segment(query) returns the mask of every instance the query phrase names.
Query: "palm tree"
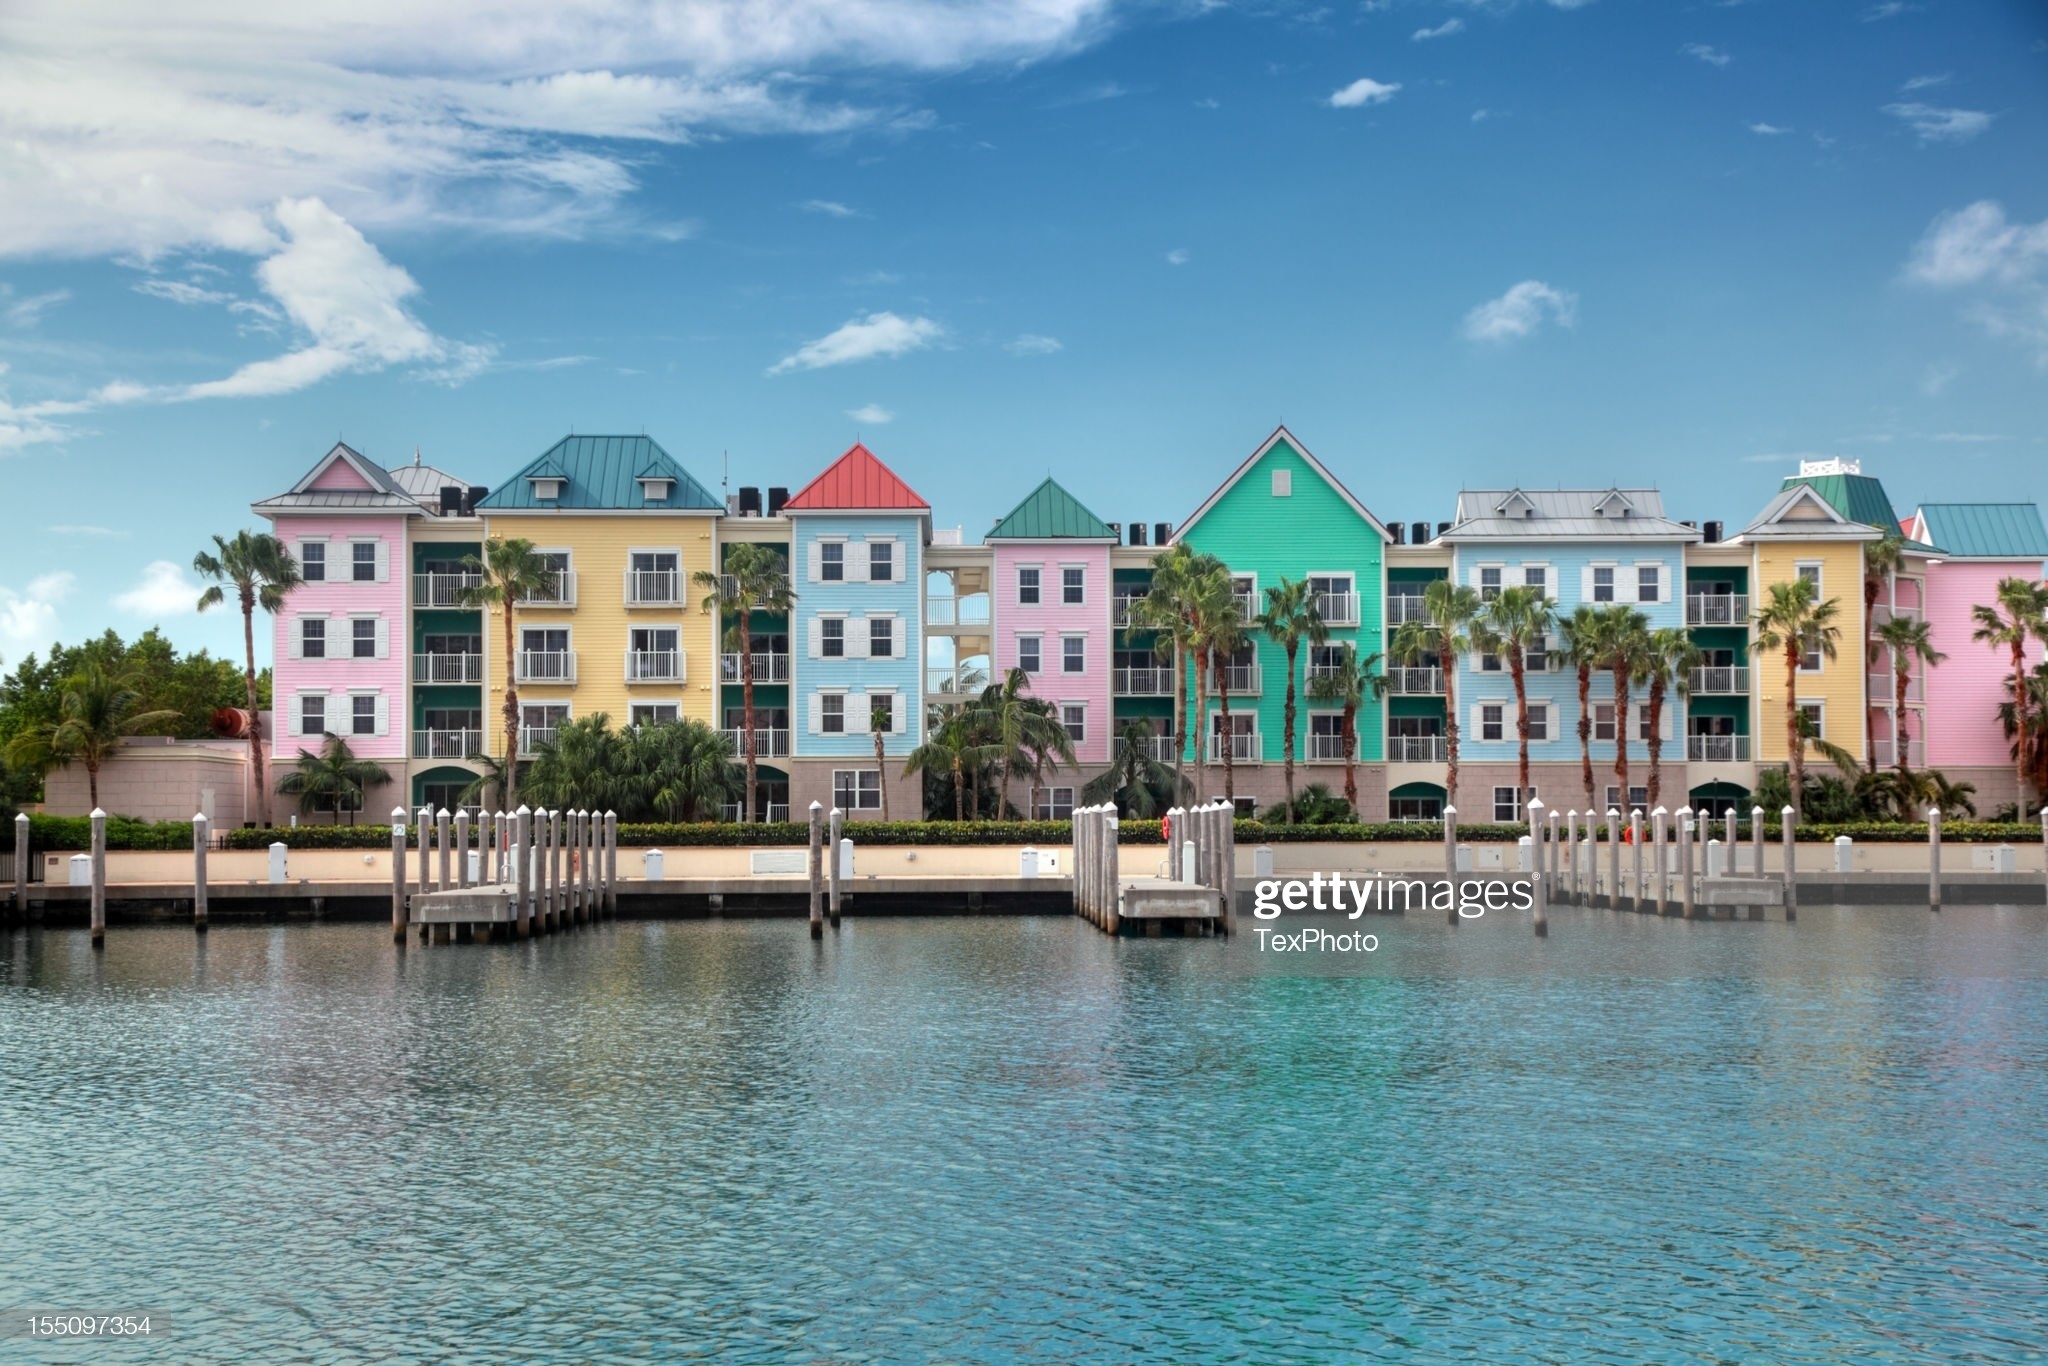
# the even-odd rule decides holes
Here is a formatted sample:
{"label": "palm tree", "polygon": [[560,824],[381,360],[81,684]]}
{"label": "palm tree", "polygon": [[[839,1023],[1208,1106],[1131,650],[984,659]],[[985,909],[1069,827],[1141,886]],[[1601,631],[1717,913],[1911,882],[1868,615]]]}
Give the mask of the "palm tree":
{"label": "palm tree", "polygon": [[749,614],[758,611],[786,616],[792,609],[797,595],[792,591],[783,554],[771,545],[741,541],[726,548],[723,575],[701,570],[692,574],[693,585],[709,590],[701,603],[702,610],[721,623],[722,649],[738,656],[743,698],[742,755],[745,769],[742,821],[756,820],[757,766],[758,747],[754,693],[755,683]]}
{"label": "palm tree", "polygon": [[1791,800],[1796,816],[1803,814],[1806,738],[1812,727],[1797,700],[1797,677],[1802,656],[1809,646],[1831,661],[1837,657],[1839,599],[1817,602],[1813,580],[1798,577],[1791,581],[1770,584],[1768,603],[1756,613],[1750,649],[1760,657],[1774,651],[1782,652],[1785,669],[1785,708]]}
{"label": "palm tree", "polygon": [[1442,667],[1445,703],[1446,803],[1455,808],[1459,758],[1459,745],[1455,677],[1459,660],[1472,649],[1468,633],[1482,609],[1477,590],[1442,579],[1429,582],[1422,596],[1422,617],[1400,624],[1390,642],[1389,651],[1401,663],[1412,666],[1428,655],[1436,655]]}
{"label": "palm tree", "polygon": [[1150,743],[1156,730],[1151,721],[1143,716],[1127,719],[1119,728],[1110,767],[1083,786],[1080,795],[1083,804],[1095,805],[1114,800],[1122,814],[1138,819],[1151,819],[1164,807],[1185,799],[1184,784],[1177,789],[1174,769],[1152,756]]}
{"label": "palm tree", "polygon": [[1296,748],[1297,656],[1303,641],[1318,647],[1327,642],[1330,633],[1319,612],[1316,597],[1305,580],[1299,581],[1282,578],[1278,585],[1265,589],[1266,607],[1254,621],[1259,630],[1284,648],[1287,666],[1283,716],[1283,769],[1288,825],[1294,822],[1294,775]]}
{"label": "palm tree", "polygon": [[[502,714],[506,737],[504,799],[508,808],[515,803],[518,778],[520,711],[518,689],[516,607],[526,598],[555,595],[560,573],[526,538],[492,538],[485,543],[483,557],[467,556],[462,565],[467,572],[481,576],[478,585],[461,589],[457,599],[463,606],[503,609],[505,699]],[[580,803],[588,809],[616,809]]]}
{"label": "palm tree", "polygon": [[[234,586],[244,621],[246,698],[251,720],[249,737],[254,792],[266,793],[261,727],[256,722],[260,708],[252,620],[258,607],[273,615],[282,609],[291,590],[302,582],[299,566],[280,539],[268,533],[252,533],[244,528],[230,541],[216,534],[212,537],[218,553],[203,551],[194,556],[193,567],[202,578],[213,580],[198,599],[197,608],[201,612],[225,602],[225,586]],[[270,825],[267,801],[260,823]]]}
{"label": "palm tree", "polygon": [[1619,806],[1627,810],[1630,781],[1629,745],[1633,682],[1647,674],[1649,624],[1647,616],[1636,608],[1617,604],[1602,610],[1606,625],[1602,632],[1606,664],[1612,677],[1616,757],[1614,767],[1619,789]]}
{"label": "palm tree", "polygon": [[1575,670],[1579,705],[1576,731],[1581,745],[1582,780],[1588,811],[1594,803],[1594,779],[1591,760],[1592,715],[1590,695],[1591,673],[1602,657],[1602,618],[1598,609],[1589,604],[1581,604],[1568,616],[1559,620],[1561,662]]}
{"label": "palm tree", "polygon": [[[1881,540],[1866,543],[1863,548],[1863,596],[1865,629],[1870,630],[1877,598],[1905,562],[1903,535],[1895,525],[1886,525]],[[1866,771],[1875,773],[1874,719],[1871,708],[1865,706],[1864,713],[1866,752]],[[1877,646],[1874,641],[1868,646],[1872,662],[1877,658]]]}
{"label": "palm tree", "polygon": [[484,771],[463,788],[457,799],[465,805],[485,805],[501,811],[505,809],[505,795],[508,789],[507,776],[510,770],[503,757],[480,753],[471,757],[471,762]]}
{"label": "palm tree", "polygon": [[[673,721],[627,728],[627,746],[634,776],[633,788],[649,813],[669,821],[690,822],[717,820],[726,804],[738,797],[742,779],[733,764],[733,747],[723,732],[691,717]],[[588,810],[616,809],[611,803],[578,802]]]}
{"label": "palm tree", "polygon": [[884,737],[893,723],[893,707],[887,702],[876,702],[871,704],[870,715],[870,731],[877,763],[878,783],[881,805],[881,819],[885,822],[890,820],[886,775],[886,760],[884,752]]}
{"label": "palm tree", "polygon": [[979,799],[969,776],[997,755],[994,748],[979,742],[968,714],[958,708],[950,708],[927,721],[925,741],[906,757],[904,774],[945,774],[951,780],[955,821],[966,820],[964,804],[969,798]]}
{"label": "palm tree", "polygon": [[1505,658],[1516,698],[1518,747],[1518,801],[1525,801],[1529,790],[1529,754],[1530,732],[1526,677],[1526,654],[1554,628],[1556,616],[1549,600],[1540,587],[1519,585],[1504,587],[1497,596],[1485,604],[1473,629],[1474,649]]}
{"label": "palm tree", "polygon": [[1202,581],[1203,587],[1196,600],[1198,654],[1207,659],[1214,672],[1219,708],[1225,801],[1234,802],[1234,734],[1231,723],[1229,669],[1236,654],[1249,643],[1248,624],[1228,573],[1219,560],[1213,572]]}
{"label": "palm tree", "polygon": [[1062,758],[1070,764],[1074,759],[1071,739],[1048,703],[1028,695],[1029,676],[1020,669],[1012,668],[1001,683],[989,685],[968,712],[970,723],[983,735],[983,743],[993,748],[999,768],[999,808],[1009,805],[1011,779],[1021,771],[1034,776],[1033,800],[1035,805],[1035,778],[1043,772],[1047,756]]}
{"label": "palm tree", "polygon": [[[2048,792],[2048,663],[2043,663],[2025,675],[2021,702],[2009,700],[1999,705],[1998,716],[2003,732],[2011,742],[2016,764],[2032,779],[2037,791]],[[2024,819],[2024,782],[2016,808],[2016,819]]]}
{"label": "palm tree", "polygon": [[1649,633],[1644,658],[1646,671],[1649,736],[1646,743],[1648,758],[1647,803],[1653,811],[1660,803],[1663,713],[1668,689],[1675,684],[1681,698],[1689,696],[1692,671],[1701,666],[1705,655],[1686,630],[1674,628],[1662,628]]}
{"label": "palm tree", "polygon": [[1971,639],[2010,651],[2012,701],[2009,712],[2008,733],[2015,736],[2015,760],[2019,785],[2017,811],[2022,820],[2026,814],[2032,708],[2027,705],[2027,673],[2026,648],[2029,640],[2048,640],[2048,586],[2009,576],[1997,584],[1995,605],[1973,605],[1972,615],[1977,624]]}
{"label": "palm tree", "polygon": [[1198,575],[1199,562],[1211,558],[1200,556],[1183,543],[1165,549],[1151,559],[1152,577],[1147,595],[1132,602],[1126,616],[1126,641],[1139,631],[1158,632],[1155,651],[1170,651],[1175,681],[1174,722],[1177,745],[1173,766],[1177,790],[1181,779],[1188,732],[1188,673],[1193,654],[1193,619],[1188,607],[1190,586]]}
{"label": "palm tree", "polygon": [[1382,696],[1386,688],[1386,678],[1375,671],[1382,658],[1377,652],[1361,656],[1352,642],[1344,642],[1339,646],[1340,657],[1334,666],[1309,681],[1309,695],[1316,700],[1338,703],[1342,707],[1341,737],[1344,759],[1344,783],[1345,797],[1355,816],[1359,814],[1355,779],[1356,741],[1355,717],[1369,696]]}
{"label": "palm tree", "polygon": [[294,770],[281,777],[276,790],[282,795],[299,797],[300,810],[309,815],[322,808],[331,809],[334,824],[339,825],[342,810],[350,812],[350,823],[354,825],[354,813],[363,808],[368,790],[389,784],[391,777],[380,763],[355,756],[343,737],[328,731],[317,754],[301,749]]}
{"label": "palm tree", "polygon": [[1901,773],[1908,772],[1907,697],[1912,667],[1916,661],[1924,668],[1933,668],[1948,657],[1933,647],[1930,624],[1923,618],[1901,616],[1893,618],[1878,629],[1879,644],[1890,652],[1894,678],[1894,708],[1893,733],[1896,766]]}
{"label": "palm tree", "polygon": [[91,809],[99,808],[97,781],[101,769],[125,738],[178,722],[180,714],[173,710],[137,711],[143,699],[144,680],[136,674],[113,674],[96,662],[88,662],[63,685],[56,717],[19,732],[10,742],[7,755],[10,766],[45,775],[53,768],[64,768],[77,761],[86,768]]}

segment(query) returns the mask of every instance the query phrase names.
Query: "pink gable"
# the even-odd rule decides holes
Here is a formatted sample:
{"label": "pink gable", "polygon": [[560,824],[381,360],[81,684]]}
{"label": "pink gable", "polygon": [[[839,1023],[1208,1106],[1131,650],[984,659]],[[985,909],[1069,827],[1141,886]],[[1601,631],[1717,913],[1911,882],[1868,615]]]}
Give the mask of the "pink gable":
{"label": "pink gable", "polygon": [[372,489],[372,485],[344,459],[337,455],[309,486],[316,490],[337,490],[360,491]]}

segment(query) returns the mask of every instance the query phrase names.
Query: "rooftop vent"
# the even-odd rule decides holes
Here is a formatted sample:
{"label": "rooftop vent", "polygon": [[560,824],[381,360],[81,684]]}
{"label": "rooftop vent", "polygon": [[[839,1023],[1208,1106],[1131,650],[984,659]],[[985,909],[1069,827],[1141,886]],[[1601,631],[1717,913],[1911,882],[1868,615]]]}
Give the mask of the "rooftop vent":
{"label": "rooftop vent", "polygon": [[762,509],[761,490],[754,486],[743,486],[738,490],[737,501],[738,515],[745,517],[757,517],[761,515]]}
{"label": "rooftop vent", "polygon": [[1154,544],[1160,546],[1167,546],[1171,540],[1173,532],[1173,524],[1169,522],[1156,522],[1153,526],[1153,536]]}
{"label": "rooftop vent", "polygon": [[789,490],[785,487],[771,487],[768,491],[768,499],[767,512],[769,516],[780,516],[790,497]]}
{"label": "rooftop vent", "polygon": [[1410,542],[1418,547],[1427,544],[1430,539],[1430,524],[1426,521],[1415,521],[1410,528]]}
{"label": "rooftop vent", "polygon": [[453,515],[461,512],[464,492],[460,486],[447,485],[439,488],[439,510],[442,515]]}
{"label": "rooftop vent", "polygon": [[1128,524],[1128,543],[1132,546],[1145,546],[1147,542],[1147,526],[1141,521],[1134,521]]}
{"label": "rooftop vent", "polygon": [[1724,523],[1719,520],[1709,520],[1704,523],[1703,532],[1704,542],[1708,544],[1720,543],[1724,537]]}
{"label": "rooftop vent", "polygon": [[1406,530],[1405,525],[1397,521],[1390,524],[1389,528],[1392,545],[1406,545]]}

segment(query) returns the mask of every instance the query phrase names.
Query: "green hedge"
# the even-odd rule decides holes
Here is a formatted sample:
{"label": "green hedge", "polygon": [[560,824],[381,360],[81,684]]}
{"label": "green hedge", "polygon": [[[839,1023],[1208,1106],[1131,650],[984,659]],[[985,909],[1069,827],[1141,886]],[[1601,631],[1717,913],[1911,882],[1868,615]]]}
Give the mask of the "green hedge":
{"label": "green hedge", "polygon": [[[1837,837],[1846,835],[1858,843],[1926,844],[1929,835],[1926,823],[1864,822],[1802,824],[1796,828],[1795,841],[1802,844],[1832,844]],[[1945,821],[1942,828],[1943,843],[1998,844],[2041,843],[2039,824],[2007,822]],[[1780,823],[1773,821],[1766,823],[1765,836],[1766,843],[1782,843]],[[1718,838],[1725,834],[1725,817],[1715,817],[1709,823],[1708,838]],[[1750,819],[1745,815],[1738,821],[1738,840],[1745,843],[1752,839]],[[1594,828],[1591,836],[1601,844],[1607,840],[1603,824]],[[1676,821],[1667,823],[1667,838],[1675,838]],[[1644,841],[1651,839],[1651,824],[1645,820]]]}
{"label": "green hedge", "polygon": [[[110,851],[142,851],[191,850],[194,829],[189,821],[145,822],[114,814],[107,819],[106,847]],[[30,847],[32,852],[58,851],[85,852],[92,848],[90,817],[68,817],[30,813]]]}

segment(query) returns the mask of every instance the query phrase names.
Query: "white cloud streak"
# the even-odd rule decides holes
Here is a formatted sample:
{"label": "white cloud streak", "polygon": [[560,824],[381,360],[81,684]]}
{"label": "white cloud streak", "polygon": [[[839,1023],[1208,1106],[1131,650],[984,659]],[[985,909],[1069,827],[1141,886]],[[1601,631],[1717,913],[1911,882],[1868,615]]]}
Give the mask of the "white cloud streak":
{"label": "white cloud streak", "polygon": [[1048,335],[1025,333],[1006,343],[1004,349],[1014,356],[1025,357],[1043,356],[1057,353],[1065,349],[1059,339]]}
{"label": "white cloud streak", "polygon": [[135,585],[113,597],[113,604],[122,611],[138,616],[152,618],[193,614],[201,587],[190,579],[181,565],[168,560],[155,560],[146,565]]}
{"label": "white cloud streak", "polygon": [[1514,285],[1501,296],[1476,306],[1465,315],[1462,335],[1475,342],[1503,344],[1534,335],[1547,320],[1567,329],[1575,325],[1578,299],[1576,294],[1537,280],[1525,280]]}
{"label": "white cloud streak", "polygon": [[1709,45],[1698,43],[1687,43],[1680,50],[1682,54],[1691,56],[1706,64],[1719,68],[1728,66],[1732,59],[1728,53]]}
{"label": "white cloud streak", "polygon": [[1995,116],[1989,112],[1936,106],[1918,102],[1903,102],[1883,105],[1883,111],[1901,120],[1914,132],[1920,144],[1959,143],[1970,141],[1989,129]]}
{"label": "white cloud streak", "polygon": [[859,211],[841,202],[821,199],[813,199],[804,202],[800,207],[806,212],[842,219],[861,216]]}
{"label": "white cloud streak", "polygon": [[17,663],[25,653],[44,649],[59,637],[58,605],[68,596],[75,584],[75,575],[66,570],[38,576],[19,591],[0,584],[0,658]]}
{"label": "white cloud streak", "polygon": [[886,425],[894,420],[894,413],[882,405],[871,403],[848,411],[847,415],[855,421],[865,426],[873,426]]}
{"label": "white cloud streak", "polygon": [[2010,221],[1998,201],[1983,200],[1937,216],[1915,246],[1903,271],[1908,282],[1961,294],[1967,301],[1963,316],[1990,335],[2014,342],[2031,352],[2037,365],[2048,370],[2048,218],[2033,224]]}
{"label": "white cloud streak", "polygon": [[1789,127],[1774,125],[1763,120],[1746,124],[1748,131],[1763,136],[1782,136],[1795,130]]}
{"label": "white cloud streak", "polygon": [[928,348],[944,335],[943,327],[933,320],[922,316],[906,318],[885,310],[851,320],[825,336],[807,343],[769,367],[766,373],[772,375],[824,368],[879,358],[892,358]]}
{"label": "white cloud streak", "polygon": [[1361,78],[1329,95],[1327,102],[1333,108],[1357,108],[1383,104],[1391,100],[1402,87],[1400,83],[1382,83],[1369,78]]}
{"label": "white cloud streak", "polygon": [[1411,36],[1412,41],[1421,42],[1454,35],[1463,31],[1465,27],[1463,19],[1452,17],[1434,27],[1416,30]]}

